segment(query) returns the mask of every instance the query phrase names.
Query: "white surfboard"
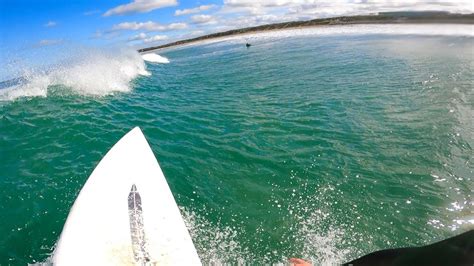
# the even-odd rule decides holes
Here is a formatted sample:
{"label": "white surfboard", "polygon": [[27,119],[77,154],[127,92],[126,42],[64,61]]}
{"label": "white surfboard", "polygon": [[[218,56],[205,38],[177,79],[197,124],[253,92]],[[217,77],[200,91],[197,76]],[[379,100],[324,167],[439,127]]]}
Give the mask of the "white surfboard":
{"label": "white surfboard", "polygon": [[52,258],[53,265],[194,265],[202,265],[170,189],[153,153],[140,129],[136,127],[127,134],[108,152],[95,169],[85,184],[71,209]]}

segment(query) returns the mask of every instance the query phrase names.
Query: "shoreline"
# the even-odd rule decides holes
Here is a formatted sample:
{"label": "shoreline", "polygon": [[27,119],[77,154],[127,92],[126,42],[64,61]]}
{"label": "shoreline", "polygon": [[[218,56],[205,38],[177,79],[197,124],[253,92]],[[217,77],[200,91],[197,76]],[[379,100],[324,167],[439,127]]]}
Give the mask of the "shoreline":
{"label": "shoreline", "polygon": [[267,32],[288,29],[293,29],[314,28],[324,26],[358,25],[369,24],[375,25],[394,24],[474,24],[474,14],[464,14],[436,13],[436,15],[413,15],[409,16],[405,15],[384,15],[362,16],[338,17],[323,19],[318,19],[303,21],[296,21],[270,24],[244,28],[209,34],[193,38],[186,39],[160,45],[138,49],[138,53],[146,53],[146,52],[190,44],[204,41],[248,34]]}

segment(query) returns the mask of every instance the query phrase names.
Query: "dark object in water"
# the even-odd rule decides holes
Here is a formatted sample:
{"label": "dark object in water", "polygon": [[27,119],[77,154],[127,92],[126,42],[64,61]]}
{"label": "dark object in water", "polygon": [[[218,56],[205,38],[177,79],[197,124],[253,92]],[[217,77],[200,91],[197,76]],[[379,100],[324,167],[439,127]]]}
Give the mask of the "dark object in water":
{"label": "dark object in water", "polygon": [[250,43],[246,43],[246,47],[248,48],[252,45]]}
{"label": "dark object in water", "polygon": [[474,230],[471,230],[462,234],[427,246],[406,248],[387,249],[374,252],[352,261],[343,265],[352,265],[356,266],[361,265],[388,265],[392,266],[399,265],[407,265],[405,266],[415,265],[420,266],[427,265],[474,265]]}

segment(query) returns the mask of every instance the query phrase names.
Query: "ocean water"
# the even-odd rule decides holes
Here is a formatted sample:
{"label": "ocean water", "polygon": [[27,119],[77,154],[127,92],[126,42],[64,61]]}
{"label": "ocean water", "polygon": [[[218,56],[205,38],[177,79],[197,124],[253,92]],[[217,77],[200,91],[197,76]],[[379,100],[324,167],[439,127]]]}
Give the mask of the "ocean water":
{"label": "ocean water", "polygon": [[428,244],[474,228],[474,48],[473,26],[385,26],[332,27],[284,31],[234,37],[157,52],[170,60],[169,64],[147,63],[135,52],[125,49],[109,51],[98,50],[62,60],[60,64],[43,69],[22,69],[19,83],[0,90],[0,265],[20,265],[46,260],[53,250],[72,203],[95,166],[117,140],[135,126],[141,127],[159,161],[188,226],[199,254],[205,264],[233,263],[262,264],[285,262],[289,257],[300,257],[324,265],[344,262],[378,249]]}

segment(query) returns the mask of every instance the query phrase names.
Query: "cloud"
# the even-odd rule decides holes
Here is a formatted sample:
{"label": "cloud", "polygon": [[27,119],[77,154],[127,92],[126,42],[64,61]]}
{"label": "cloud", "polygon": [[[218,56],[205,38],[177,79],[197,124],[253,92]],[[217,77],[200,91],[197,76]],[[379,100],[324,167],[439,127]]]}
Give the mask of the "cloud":
{"label": "cloud", "polygon": [[[447,0],[361,0],[262,0],[258,1],[250,0],[224,0],[224,4],[220,10],[213,14],[219,22],[213,30],[225,30],[279,22],[304,20],[340,16],[377,14],[379,12],[402,11],[447,11],[455,13],[474,13],[474,6],[471,0],[459,0],[455,1]],[[227,19],[218,19],[223,17]]]}
{"label": "cloud", "polygon": [[192,36],[197,36],[205,34],[205,31],[201,30],[197,30],[190,32],[189,35]]}
{"label": "cloud", "polygon": [[153,36],[149,38],[144,39],[143,42],[146,43],[155,42],[165,40],[169,39],[168,38],[168,37],[164,35],[157,35]]}
{"label": "cloud", "polygon": [[[250,0],[224,0],[224,4],[228,6],[243,7],[256,6],[267,7],[288,6],[288,5],[301,4],[315,3],[318,1],[314,1],[308,0],[310,1],[302,0],[262,0],[258,1]],[[337,1],[339,0],[334,0]]]}
{"label": "cloud", "polygon": [[90,10],[83,13],[83,15],[87,16],[96,15],[94,14],[99,14],[101,11],[97,9],[93,10]]}
{"label": "cloud", "polygon": [[196,24],[213,24],[217,23],[217,22],[213,16],[209,15],[195,15],[191,17],[192,22]]}
{"label": "cloud", "polygon": [[155,22],[149,21],[145,22],[125,22],[117,24],[113,26],[111,31],[128,30],[135,30],[156,31],[164,31],[181,30],[187,28],[187,24],[185,23],[160,24]]}
{"label": "cloud", "polygon": [[175,16],[187,15],[192,14],[200,13],[200,12],[208,10],[216,7],[216,5],[202,5],[195,8],[178,10],[175,11]]}
{"label": "cloud", "polygon": [[127,4],[121,5],[106,11],[102,16],[122,15],[134,13],[145,13],[160,8],[179,5],[178,4],[177,0],[133,0],[133,2]]}
{"label": "cloud", "polygon": [[128,41],[129,42],[139,41],[143,41],[143,43],[157,42],[158,41],[167,40],[168,38],[168,36],[164,35],[160,35],[148,36],[148,35],[144,33],[139,33],[141,34],[138,34],[129,38]]}
{"label": "cloud", "polygon": [[57,24],[57,22],[53,21],[49,21],[42,26],[47,27],[55,27]]}
{"label": "cloud", "polygon": [[45,39],[41,40],[38,44],[40,46],[47,46],[56,45],[62,43],[62,39]]}
{"label": "cloud", "polygon": [[[265,14],[274,13],[274,11],[283,11],[284,16],[281,21],[287,20],[288,18],[295,19],[304,17],[307,18],[309,14],[314,18],[348,15],[353,15],[374,14],[379,12],[392,11],[424,11],[426,10],[447,11],[455,13],[470,13],[474,12],[474,6],[471,0],[460,0],[456,1],[448,0],[421,0],[415,1],[411,0],[401,0],[397,1],[391,0],[262,0],[258,1],[248,0],[224,0],[223,12],[230,13],[247,12],[253,14]],[[286,16],[290,14],[294,14],[291,16]]]}
{"label": "cloud", "polygon": [[379,12],[407,11],[447,11],[455,13],[470,13],[474,12],[474,5],[468,1],[461,0],[456,3],[448,0],[430,0],[408,1],[369,0],[365,1],[330,1],[326,0],[315,3],[294,6],[289,9],[291,17],[304,17],[319,18],[348,15],[355,15],[376,14]]}
{"label": "cloud", "polygon": [[148,36],[144,33],[140,33],[138,34],[133,36],[129,38],[128,39],[129,42],[141,40],[148,38],[146,37]]}

